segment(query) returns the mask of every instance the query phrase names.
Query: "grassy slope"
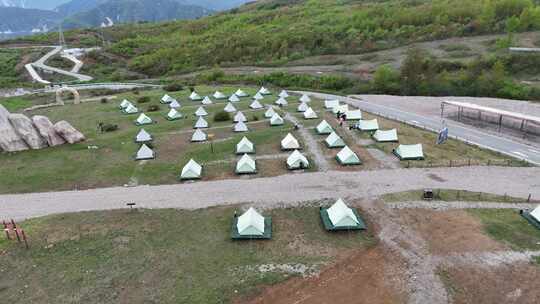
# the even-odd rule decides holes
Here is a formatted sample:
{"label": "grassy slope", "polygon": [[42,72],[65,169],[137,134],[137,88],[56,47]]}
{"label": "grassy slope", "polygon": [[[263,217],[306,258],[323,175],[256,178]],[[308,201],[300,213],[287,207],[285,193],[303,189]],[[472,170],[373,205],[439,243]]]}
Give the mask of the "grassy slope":
{"label": "grassy slope", "polygon": [[[463,190],[437,189],[433,189],[435,196],[434,200],[447,202],[451,201],[482,202],[508,202],[512,203],[525,202],[525,198],[508,197],[486,193],[465,191]],[[414,190],[410,191],[387,194],[382,196],[382,199],[387,202],[393,202],[416,201],[422,200],[423,194],[423,190]]]}
{"label": "grassy slope", "polygon": [[230,227],[233,207],[193,211],[158,210],[91,212],[53,216],[27,221],[22,224],[30,238],[31,250],[27,251],[13,242],[8,244],[3,238],[0,242],[0,265],[3,273],[18,274],[0,276],[0,296],[5,302],[22,303],[169,303],[227,303],[235,294],[235,289],[241,294],[253,292],[263,284],[271,284],[286,279],[286,275],[278,273],[263,273],[246,268],[264,264],[302,263],[309,266],[327,261],[343,250],[367,248],[375,243],[373,237],[367,233],[330,234],[322,230],[317,207],[275,210],[262,213],[273,217],[273,239],[269,241],[237,242],[230,241]]}

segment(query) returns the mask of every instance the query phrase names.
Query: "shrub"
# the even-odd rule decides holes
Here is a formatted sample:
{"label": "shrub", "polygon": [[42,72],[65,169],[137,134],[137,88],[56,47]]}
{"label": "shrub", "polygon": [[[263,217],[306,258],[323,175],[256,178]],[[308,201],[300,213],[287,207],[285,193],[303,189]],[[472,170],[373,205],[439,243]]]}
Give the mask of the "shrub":
{"label": "shrub", "polygon": [[104,124],[101,128],[102,132],[112,132],[118,130],[118,125],[114,124]]}
{"label": "shrub", "polygon": [[108,99],[105,97],[104,97],[100,99],[100,101],[103,105],[104,104],[108,103]]}
{"label": "shrub", "polygon": [[139,103],[145,103],[150,102],[150,97],[148,96],[142,96],[138,98],[137,101]]}
{"label": "shrub", "polygon": [[252,120],[255,121],[259,121],[259,116],[257,115],[253,115]]}
{"label": "shrub", "polygon": [[134,95],[139,95],[139,89],[137,88],[133,88],[132,91]]}
{"label": "shrub", "polygon": [[157,105],[150,105],[149,107],[148,105],[147,111],[150,112],[155,112],[160,110],[160,107]]}
{"label": "shrub", "polygon": [[183,90],[183,86],[181,84],[177,83],[172,83],[165,86],[164,85],[164,90],[168,92],[174,92]]}
{"label": "shrub", "polygon": [[224,111],[220,111],[215,114],[213,119],[214,119],[215,122],[222,122],[231,120],[230,114],[228,112]]}

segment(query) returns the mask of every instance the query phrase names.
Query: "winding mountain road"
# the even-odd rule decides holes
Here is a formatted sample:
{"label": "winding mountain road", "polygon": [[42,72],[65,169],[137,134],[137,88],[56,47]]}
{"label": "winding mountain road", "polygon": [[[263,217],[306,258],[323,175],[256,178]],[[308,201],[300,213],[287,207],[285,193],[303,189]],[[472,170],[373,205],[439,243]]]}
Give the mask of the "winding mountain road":
{"label": "winding mountain road", "polygon": [[38,82],[46,84],[50,84],[50,82],[41,78],[35,69],[39,69],[56,73],[64,75],[75,78],[79,81],[91,81],[93,78],[90,76],[79,74],[78,72],[82,66],[82,62],[72,56],[63,56],[66,58],[74,62],[74,66],[71,71],[68,71],[46,65],[46,61],[47,61],[52,57],[61,52],[63,48],[62,46],[54,46],[52,50],[36,61],[25,66],[28,71],[33,79]]}

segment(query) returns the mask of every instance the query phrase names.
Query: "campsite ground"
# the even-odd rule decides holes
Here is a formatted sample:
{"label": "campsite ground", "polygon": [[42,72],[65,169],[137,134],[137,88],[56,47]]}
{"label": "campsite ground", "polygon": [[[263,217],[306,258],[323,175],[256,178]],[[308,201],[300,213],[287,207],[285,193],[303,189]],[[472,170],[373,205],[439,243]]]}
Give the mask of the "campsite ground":
{"label": "campsite ground", "polygon": [[[453,140],[441,146],[434,145],[435,137],[433,133],[379,118],[381,128],[397,128],[402,143],[422,143],[427,157],[425,161],[400,163],[391,153],[396,144],[376,144],[365,134],[339,127],[334,116],[323,108],[323,101],[315,99],[310,104],[318,115],[317,119],[305,120],[297,110],[299,96],[288,97],[289,105],[279,110],[284,117],[288,113],[306,129],[305,133],[294,130],[292,121],[285,121],[285,125],[271,128],[263,115],[265,110],[249,110],[250,98],[246,98],[234,105],[247,116],[250,133],[232,133],[232,122],[213,122],[213,115],[222,109],[227,101],[214,100],[215,104],[204,108],[210,113],[206,118],[211,128],[204,131],[214,135],[213,143],[193,144],[190,140],[196,118],[192,115],[201,104],[187,100],[189,92],[185,90],[168,94],[182,101],[181,111],[187,118],[169,122],[164,117],[168,110],[167,106],[159,104],[159,100],[166,92],[158,90],[118,92],[104,104],[96,91],[82,97],[88,101],[78,105],[69,104],[65,106],[36,110],[26,114],[32,115],[41,114],[48,116],[52,121],[67,120],[86,135],[87,141],[79,144],[18,153],[0,155],[0,165],[12,174],[0,176],[0,193],[9,193],[81,189],[125,185],[178,183],[177,178],[183,166],[191,157],[205,166],[203,180],[225,179],[235,177],[234,166],[237,159],[233,152],[236,143],[245,135],[256,145],[259,170],[258,174],[244,178],[275,176],[289,173],[285,165],[287,154],[280,151],[279,142],[290,131],[302,144],[302,148],[312,165],[308,171],[325,170],[365,170],[404,166],[436,166],[486,164],[489,160],[491,164],[520,165],[507,157]],[[139,129],[132,123],[138,115],[122,115],[118,109],[118,104],[125,98],[131,101],[158,123],[143,127],[154,136],[155,151],[157,156],[155,160],[136,162],[132,158],[139,147],[132,141]],[[328,149],[323,142],[326,136],[316,134],[314,128],[324,117],[364,162],[361,166],[341,167],[334,158],[339,149]],[[0,99],[11,111],[19,111],[31,105],[52,102],[55,95],[45,94],[33,96]],[[238,88],[197,86],[197,91],[202,95],[211,95],[217,88],[229,96]],[[119,131],[107,133],[99,133],[97,127],[99,122],[119,125]],[[271,104],[276,100],[275,94],[264,99],[263,104]],[[161,108],[156,112],[148,112],[148,107],[157,105]],[[257,89],[248,86],[246,90],[252,96]],[[151,100],[143,103],[136,103],[144,96]],[[274,94],[280,90],[273,87]],[[374,116],[364,114],[368,119]]]}

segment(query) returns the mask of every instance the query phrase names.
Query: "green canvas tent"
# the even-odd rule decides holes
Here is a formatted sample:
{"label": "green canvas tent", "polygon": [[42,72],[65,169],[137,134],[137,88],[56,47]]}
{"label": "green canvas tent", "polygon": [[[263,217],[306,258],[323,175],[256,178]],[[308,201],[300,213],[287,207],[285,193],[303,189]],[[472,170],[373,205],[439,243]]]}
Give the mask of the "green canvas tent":
{"label": "green canvas tent", "polygon": [[270,125],[273,126],[277,126],[285,124],[283,119],[279,114],[275,113],[270,119]]}
{"label": "green canvas tent", "polygon": [[346,145],[342,138],[334,132],[332,132],[325,140],[327,147],[332,148],[341,148],[346,146]]}
{"label": "green canvas tent", "polygon": [[207,135],[200,129],[196,129],[196,130],[192,136],[191,142],[203,142],[207,140]]}
{"label": "green canvas tent", "polygon": [[207,111],[202,106],[198,108],[194,114],[194,115],[199,117],[206,116],[208,115]]}
{"label": "green canvas tent", "polygon": [[299,101],[304,103],[308,103],[311,102],[311,98],[308,95],[304,94],[300,97]]}
{"label": "green canvas tent", "polygon": [[190,100],[195,101],[200,101],[204,99],[198,94],[194,91],[190,94],[190,97],[189,95]]}
{"label": "green canvas tent", "polygon": [[175,100],[175,99],[170,96],[167,94],[166,94],[161,98],[160,103],[165,104],[169,104]]}
{"label": "green canvas tent", "polygon": [[348,146],[345,146],[336,156],[337,161],[342,165],[357,165],[361,164],[361,161],[355,152],[351,150]]}
{"label": "green canvas tent", "polygon": [[235,132],[248,132],[249,130],[247,126],[244,122],[241,121],[235,124],[234,123],[233,130]]}
{"label": "green canvas tent", "polygon": [[145,160],[154,159],[155,155],[152,149],[149,148],[146,144],[142,144],[138,151],[137,152],[135,158],[135,160]]}
{"label": "green canvas tent", "polygon": [[202,166],[200,165],[192,159],[190,159],[190,160],[183,168],[181,172],[180,179],[181,180],[187,180],[200,179],[202,174]]}
{"label": "green canvas tent", "polygon": [[261,93],[257,92],[254,96],[253,98],[256,100],[260,100],[264,99],[264,97]]}
{"label": "green canvas tent", "polygon": [[289,133],[282,139],[281,144],[281,149],[284,150],[292,150],[299,149],[300,147],[300,145],[296,138],[290,133]]}
{"label": "green canvas tent", "polygon": [[363,230],[367,228],[365,224],[355,209],[351,209],[345,204],[341,198],[329,208],[321,208],[320,211],[321,218],[326,230],[330,231],[345,230]]}
{"label": "green canvas tent", "polygon": [[153,122],[153,120],[145,114],[143,113],[142,112],[136,120],[135,123],[137,126],[152,124]]}
{"label": "green canvas tent", "polygon": [[285,98],[281,98],[281,96],[275,103],[276,105],[287,106],[288,104],[287,100]]}
{"label": "green canvas tent", "polygon": [[249,208],[245,213],[238,217],[235,216],[233,219],[232,228],[232,239],[238,240],[247,239],[270,239],[272,234],[272,223],[270,217],[265,218],[252,208]]}
{"label": "green canvas tent", "polygon": [[248,94],[247,93],[240,89],[239,89],[233,94],[241,98],[247,97],[250,95]]}
{"label": "green canvas tent", "polygon": [[230,102],[237,103],[235,102],[240,102],[240,101],[239,97],[234,94],[230,96],[228,100]]}
{"label": "green canvas tent", "polygon": [[181,105],[178,101],[174,100],[168,105],[169,107],[169,108],[173,109],[177,109],[181,107]]}
{"label": "green canvas tent", "polygon": [[325,120],[322,121],[322,122],[317,125],[316,130],[319,135],[331,134],[333,131],[333,129],[329,123]]}
{"label": "green canvas tent", "polygon": [[302,114],[304,115],[304,119],[314,119],[318,118],[317,113],[310,107]]}
{"label": "green canvas tent", "polygon": [[208,123],[202,116],[200,117],[199,117],[194,126],[194,129],[198,129],[207,128],[209,127]]}
{"label": "green canvas tent", "polygon": [[350,121],[353,120],[361,120],[362,118],[362,114],[361,110],[350,110],[346,112],[345,111],[346,116],[346,120]]}
{"label": "green canvas tent", "polygon": [[224,106],[224,111],[230,113],[236,112],[237,111],[233,104],[230,102],[229,101],[225,107]]}
{"label": "green canvas tent", "polygon": [[247,154],[244,154],[237,163],[235,172],[238,174],[253,174],[257,173],[256,161]]}
{"label": "green canvas tent", "polygon": [[370,120],[359,120],[357,125],[358,129],[362,131],[371,132],[375,131],[379,129],[378,121],[377,119],[374,119]]}
{"label": "green canvas tent", "polygon": [[262,109],[263,107],[261,103],[257,100],[253,100],[253,102],[251,103],[249,107],[252,109]]}
{"label": "green canvas tent", "polygon": [[325,100],[324,103],[324,107],[327,109],[333,109],[335,107],[339,106],[340,104],[339,100]]}
{"label": "green canvas tent", "polygon": [[263,86],[263,88],[262,86],[258,92],[259,93],[262,95],[270,95],[272,94],[268,89]]}
{"label": "green canvas tent", "polygon": [[126,108],[130,105],[134,105],[132,103],[125,99],[120,103],[119,108],[122,110]]}
{"label": "green canvas tent", "polygon": [[121,111],[125,114],[137,114],[139,112],[138,108],[131,104],[129,104],[126,108]]}
{"label": "green canvas tent", "polygon": [[272,106],[271,105],[265,113],[265,117],[268,118],[272,118],[276,113]]}
{"label": "green canvas tent", "polygon": [[177,120],[182,118],[182,114],[175,109],[174,108],[170,110],[166,116],[166,119],[170,121],[172,121]]}
{"label": "green canvas tent", "polygon": [[301,153],[298,150],[294,150],[287,159],[286,164],[288,169],[290,170],[305,169],[309,168],[310,165],[308,159]]}
{"label": "green canvas tent", "polygon": [[400,160],[423,160],[424,158],[423,149],[422,144],[405,145],[401,144],[398,147],[392,151]]}
{"label": "green canvas tent", "polygon": [[288,92],[286,90],[282,90],[279,94],[278,96],[282,98],[288,98],[289,96]]}
{"label": "green canvas tent", "polygon": [[135,142],[138,143],[147,143],[152,141],[153,139],[151,135],[146,131],[143,129],[141,129],[138,133],[135,138]]}
{"label": "green canvas tent", "polygon": [[236,113],[233,119],[234,122],[247,122],[247,119],[245,115],[240,111]]}
{"label": "green canvas tent", "polygon": [[240,140],[236,146],[236,154],[246,154],[255,153],[255,149],[254,145],[248,138],[244,137]]}
{"label": "green canvas tent", "polygon": [[209,105],[213,104],[212,100],[207,96],[205,96],[201,102],[204,105]]}
{"label": "green canvas tent", "polygon": [[302,102],[297,108],[297,111],[300,112],[306,112],[308,108],[310,108],[307,103]]}
{"label": "green canvas tent", "polygon": [[227,97],[226,95],[219,91],[216,91],[213,95],[214,98],[218,100],[226,99]]}
{"label": "green canvas tent", "polygon": [[396,129],[392,129],[390,130],[376,130],[372,136],[375,141],[379,142],[398,142],[397,130]]}

